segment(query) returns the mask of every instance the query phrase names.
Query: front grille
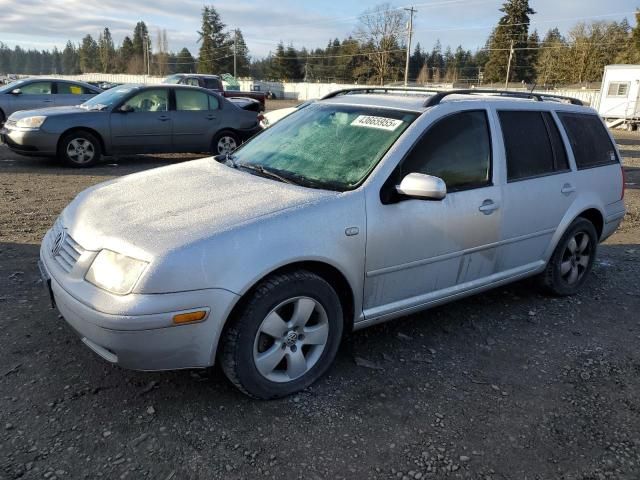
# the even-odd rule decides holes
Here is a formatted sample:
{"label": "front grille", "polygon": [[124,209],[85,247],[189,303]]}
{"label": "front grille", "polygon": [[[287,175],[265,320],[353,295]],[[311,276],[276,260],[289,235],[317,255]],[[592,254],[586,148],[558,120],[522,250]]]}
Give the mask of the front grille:
{"label": "front grille", "polygon": [[85,250],[74,240],[57,220],[48,237],[47,249],[61,268],[68,273],[72,270],[79,259]]}

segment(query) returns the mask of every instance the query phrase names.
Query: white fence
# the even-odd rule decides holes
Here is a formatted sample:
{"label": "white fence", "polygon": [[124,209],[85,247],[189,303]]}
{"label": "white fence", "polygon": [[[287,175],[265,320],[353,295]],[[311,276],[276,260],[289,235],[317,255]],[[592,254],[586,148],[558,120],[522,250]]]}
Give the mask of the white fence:
{"label": "white fence", "polygon": [[[328,83],[291,82],[278,82],[258,81],[251,79],[240,79],[239,82],[241,90],[252,90],[255,86],[264,92],[271,92],[279,99],[287,99],[303,101],[310,99],[319,98],[333,91],[346,88],[363,87],[367,85]],[[141,75],[88,73],[74,76],[55,76],[60,78],[74,79],[84,81],[122,83],[135,83],[154,84],[162,82],[163,77]],[[576,98],[596,108],[599,97],[599,90],[576,89],[566,90],[539,91],[535,92],[566,96]],[[441,89],[449,89],[453,88],[451,84],[429,85]],[[523,88],[513,91],[525,91]]]}

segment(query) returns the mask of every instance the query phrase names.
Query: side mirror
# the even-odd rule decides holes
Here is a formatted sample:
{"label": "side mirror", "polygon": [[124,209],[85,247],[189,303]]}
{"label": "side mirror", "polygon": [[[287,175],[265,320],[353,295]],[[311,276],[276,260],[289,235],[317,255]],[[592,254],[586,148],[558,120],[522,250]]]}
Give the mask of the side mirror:
{"label": "side mirror", "polygon": [[118,109],[119,112],[124,113],[129,113],[134,111],[134,109],[131,105],[125,104]]}
{"label": "side mirror", "polygon": [[441,178],[429,175],[418,173],[411,173],[404,177],[399,186],[396,187],[396,191],[400,194],[411,198],[431,200],[440,200],[444,199],[447,193],[447,188],[445,183]]}
{"label": "side mirror", "polygon": [[13,95],[21,95],[22,93],[21,89],[20,88],[16,88],[9,92]]}

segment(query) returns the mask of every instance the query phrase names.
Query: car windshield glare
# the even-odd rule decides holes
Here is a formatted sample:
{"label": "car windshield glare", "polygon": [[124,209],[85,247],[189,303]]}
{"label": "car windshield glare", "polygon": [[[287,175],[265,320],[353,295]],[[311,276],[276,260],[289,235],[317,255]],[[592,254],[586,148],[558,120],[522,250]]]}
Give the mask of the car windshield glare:
{"label": "car windshield glare", "polygon": [[115,105],[131,92],[140,87],[136,85],[122,85],[124,86],[115,87],[99,94],[82,104],[81,106],[86,109],[93,110],[101,110]]}
{"label": "car windshield glare", "polygon": [[15,89],[20,87],[21,85],[25,83],[25,80],[17,80],[0,87],[0,93],[4,93],[9,92]]}
{"label": "car windshield glare", "polygon": [[345,105],[315,104],[289,115],[247,143],[234,153],[235,164],[258,166],[277,172],[283,176],[297,179],[300,183],[337,190],[348,190],[354,188],[364,179],[416,117],[417,113],[385,109]]}
{"label": "car windshield glare", "polygon": [[168,84],[178,84],[183,77],[180,75],[170,75],[163,80],[163,83]]}

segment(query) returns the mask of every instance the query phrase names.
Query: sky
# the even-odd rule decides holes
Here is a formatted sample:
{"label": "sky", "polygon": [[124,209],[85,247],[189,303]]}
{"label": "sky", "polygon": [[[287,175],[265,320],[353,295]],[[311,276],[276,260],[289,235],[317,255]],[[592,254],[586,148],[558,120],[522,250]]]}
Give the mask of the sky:
{"label": "sky", "polygon": [[[241,28],[251,55],[256,58],[265,57],[281,41],[299,48],[325,47],[330,38],[344,39],[357,29],[359,15],[382,2],[353,0],[227,0],[212,2],[187,0],[0,0],[0,41],[12,47],[17,44],[25,48],[49,49],[54,47],[63,48],[68,39],[78,43],[88,32],[96,38],[105,26],[109,27],[116,43],[131,33],[136,22],[143,19],[154,37],[159,29],[166,29],[171,51],[177,51],[186,46],[194,55],[198,52],[197,33],[200,26],[201,9],[205,3],[214,5],[229,28]],[[487,37],[501,15],[502,0],[417,0],[413,5],[417,10],[414,20],[414,47],[417,42],[429,50],[439,38],[442,44],[474,50],[483,46]],[[548,29],[557,26],[564,34],[578,21],[627,19],[635,26],[634,11],[640,4],[640,0],[530,0],[530,5],[537,13],[531,17],[531,30],[537,29],[542,37]],[[388,1],[392,7],[409,7],[408,0]]]}

